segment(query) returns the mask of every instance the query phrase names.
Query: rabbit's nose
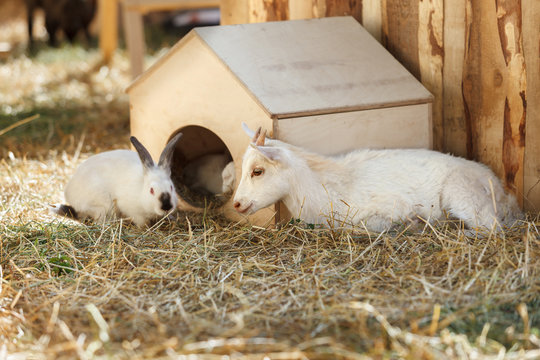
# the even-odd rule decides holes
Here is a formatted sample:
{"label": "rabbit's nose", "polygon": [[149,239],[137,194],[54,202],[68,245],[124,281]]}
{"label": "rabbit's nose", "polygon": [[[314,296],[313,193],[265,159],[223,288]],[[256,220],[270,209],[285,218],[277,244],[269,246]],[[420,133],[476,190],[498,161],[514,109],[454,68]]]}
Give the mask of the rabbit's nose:
{"label": "rabbit's nose", "polygon": [[162,193],[159,198],[159,199],[161,203],[161,209],[165,211],[169,211],[172,208],[171,197],[169,193]]}
{"label": "rabbit's nose", "polygon": [[241,204],[240,202],[236,201],[233,205],[235,209],[239,210],[238,209],[240,208]]}

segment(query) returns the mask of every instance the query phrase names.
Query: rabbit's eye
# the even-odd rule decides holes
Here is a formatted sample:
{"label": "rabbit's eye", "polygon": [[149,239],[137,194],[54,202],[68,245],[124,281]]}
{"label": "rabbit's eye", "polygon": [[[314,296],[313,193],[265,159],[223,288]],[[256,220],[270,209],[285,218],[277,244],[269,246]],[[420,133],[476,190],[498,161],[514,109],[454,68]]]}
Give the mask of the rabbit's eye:
{"label": "rabbit's eye", "polygon": [[150,192],[153,196],[154,194],[154,189],[152,186],[150,189]]}

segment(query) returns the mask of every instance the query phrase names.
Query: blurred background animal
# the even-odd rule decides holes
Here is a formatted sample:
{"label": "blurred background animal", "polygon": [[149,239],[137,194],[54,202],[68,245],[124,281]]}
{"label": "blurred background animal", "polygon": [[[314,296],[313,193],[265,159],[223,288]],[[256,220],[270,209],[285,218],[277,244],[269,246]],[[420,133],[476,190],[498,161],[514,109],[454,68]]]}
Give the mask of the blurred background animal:
{"label": "blurred background animal", "polygon": [[32,34],[34,15],[35,11],[40,8],[45,12],[45,27],[49,36],[48,43],[52,46],[58,46],[58,41],[57,36],[59,31],[63,32],[68,41],[73,43],[77,35],[82,30],[88,43],[90,40],[89,26],[95,14],[97,6],[96,0],[25,0],[27,11],[29,45],[33,46],[33,38]]}

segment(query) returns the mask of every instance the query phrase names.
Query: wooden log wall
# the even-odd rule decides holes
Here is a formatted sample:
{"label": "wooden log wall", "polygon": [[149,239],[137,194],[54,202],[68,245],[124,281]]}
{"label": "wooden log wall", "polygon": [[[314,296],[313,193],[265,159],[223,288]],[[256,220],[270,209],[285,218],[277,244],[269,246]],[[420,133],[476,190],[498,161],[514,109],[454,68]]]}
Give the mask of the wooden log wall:
{"label": "wooden log wall", "polygon": [[509,190],[515,193],[526,210],[540,211],[540,1],[535,0],[294,0],[222,0],[222,24],[229,24],[352,15],[378,40],[416,77],[434,94],[433,115],[434,147],[439,150],[483,162],[494,170]]}

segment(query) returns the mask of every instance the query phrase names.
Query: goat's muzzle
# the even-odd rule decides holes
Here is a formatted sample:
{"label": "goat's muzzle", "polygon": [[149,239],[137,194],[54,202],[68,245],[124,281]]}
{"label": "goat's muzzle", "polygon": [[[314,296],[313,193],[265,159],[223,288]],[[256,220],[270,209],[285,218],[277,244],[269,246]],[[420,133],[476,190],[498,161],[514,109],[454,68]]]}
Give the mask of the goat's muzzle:
{"label": "goat's muzzle", "polygon": [[242,209],[241,206],[243,205],[240,202],[236,201],[233,205],[236,211],[243,214],[247,212],[252,206],[253,204],[251,203],[246,207]]}

